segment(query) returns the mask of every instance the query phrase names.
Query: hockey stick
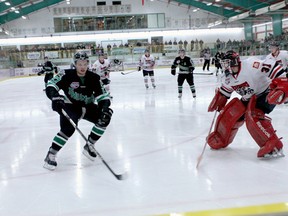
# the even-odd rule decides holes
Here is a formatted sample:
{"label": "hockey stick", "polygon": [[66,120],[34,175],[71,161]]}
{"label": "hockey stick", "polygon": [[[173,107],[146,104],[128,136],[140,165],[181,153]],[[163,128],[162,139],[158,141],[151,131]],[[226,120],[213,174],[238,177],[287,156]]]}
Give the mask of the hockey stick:
{"label": "hockey stick", "polygon": [[135,72],[139,71],[137,70],[133,70],[131,71],[123,72],[122,70],[121,74],[124,75],[125,75]]}
{"label": "hockey stick", "polygon": [[[198,169],[200,163],[203,157],[207,144],[207,139],[204,145],[203,149],[201,153],[198,157],[197,162],[196,169]],[[211,132],[214,124],[214,122],[216,118],[217,110],[216,110],[214,114],[214,115],[209,131],[208,136]]]}
{"label": "hockey stick", "polygon": [[[116,174],[110,167],[99,153],[95,148],[95,150],[98,157],[99,157],[104,164],[109,170],[118,180],[122,180],[126,179],[128,174],[126,173],[128,172],[121,174]],[[78,127],[69,116],[62,108],[62,112],[63,114],[71,124],[79,133],[86,142],[88,142],[88,139],[86,137]]]}
{"label": "hockey stick", "polygon": [[193,74],[198,75],[213,75],[213,72],[208,73],[202,72],[193,72]]}

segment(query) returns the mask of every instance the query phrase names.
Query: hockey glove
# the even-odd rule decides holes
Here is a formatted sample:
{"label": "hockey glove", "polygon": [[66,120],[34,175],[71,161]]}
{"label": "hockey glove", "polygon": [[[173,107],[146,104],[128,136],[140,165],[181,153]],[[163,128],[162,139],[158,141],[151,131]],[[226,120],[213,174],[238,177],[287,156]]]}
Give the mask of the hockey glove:
{"label": "hockey glove", "polygon": [[174,77],[176,74],[176,69],[175,68],[171,68],[171,73]]}
{"label": "hockey glove", "polygon": [[141,71],[141,67],[139,65],[138,67],[138,71]]}
{"label": "hockey glove", "polygon": [[106,85],[110,84],[111,81],[107,78],[106,78],[102,80],[102,82],[105,86]]}
{"label": "hockey glove", "polygon": [[218,87],[215,91],[215,95],[210,104],[208,108],[208,112],[212,112],[216,110],[219,112],[225,107],[227,100],[227,99],[222,93],[221,95],[220,91]]}
{"label": "hockey glove", "polygon": [[60,114],[62,114],[62,109],[65,107],[64,96],[60,95],[59,96],[53,97],[52,97],[51,101],[52,99],[52,109]]}
{"label": "hockey glove", "polygon": [[45,73],[45,72],[46,71],[42,70],[36,74],[39,76]]}
{"label": "hockey glove", "polygon": [[114,111],[110,108],[103,108],[101,111],[100,116],[98,120],[98,125],[103,127],[107,127],[109,125],[113,112]]}
{"label": "hockey glove", "polygon": [[195,68],[194,67],[190,67],[189,70],[190,73],[194,73],[193,72]]}
{"label": "hockey glove", "polygon": [[273,104],[281,104],[287,101],[288,95],[288,79],[283,77],[279,77],[274,79],[273,79],[270,85],[270,91],[267,97],[268,101],[268,103]]}

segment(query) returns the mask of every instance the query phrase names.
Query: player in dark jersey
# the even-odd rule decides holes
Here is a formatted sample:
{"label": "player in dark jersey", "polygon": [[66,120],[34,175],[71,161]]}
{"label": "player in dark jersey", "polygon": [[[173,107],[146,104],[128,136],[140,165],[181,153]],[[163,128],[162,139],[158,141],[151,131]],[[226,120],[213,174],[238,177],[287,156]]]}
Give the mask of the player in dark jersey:
{"label": "player in dark jersey", "polygon": [[221,52],[217,51],[217,52],[212,60],[212,64],[215,64],[216,70],[216,76],[218,76],[219,71],[221,75],[222,73],[222,67],[220,63],[221,60],[224,54]]}
{"label": "player in dark jersey", "polygon": [[47,83],[48,81],[53,78],[55,72],[56,73],[57,73],[57,69],[56,65],[55,65],[50,61],[49,60],[48,56],[45,56],[44,58],[44,62],[43,69],[39,72],[38,73],[39,76],[45,73],[44,81],[45,85],[45,89],[47,85]]}
{"label": "player in dark jersey", "polygon": [[194,64],[191,58],[185,55],[185,51],[184,49],[180,49],[179,52],[179,56],[175,58],[175,59],[171,67],[171,73],[172,75],[176,75],[176,69],[179,65],[178,80],[177,78],[178,86],[178,94],[179,92],[178,98],[180,98],[182,97],[182,93],[183,85],[184,81],[186,80],[190,87],[193,97],[194,98],[196,98],[196,92],[194,84],[194,78],[193,74],[194,68],[195,70]]}
{"label": "player in dark jersey", "polygon": [[[89,58],[87,54],[83,52],[79,52],[74,55],[75,69],[71,69],[65,70],[65,72],[57,75],[47,83],[46,94],[52,102],[52,109],[60,114],[60,130],[54,138],[44,161],[45,161],[44,168],[53,170],[57,167],[56,156],[57,152],[65,145],[69,138],[74,133],[75,129],[62,113],[62,110],[65,110],[72,120],[77,124],[80,119],[84,119],[94,124],[88,138],[88,142],[84,145],[83,154],[91,160],[95,159],[97,155],[94,146],[96,142],[104,133],[110,122],[113,113],[112,109],[109,108],[111,104],[109,94],[103,86],[99,76],[91,71],[88,70],[89,62]],[[59,94],[60,89],[63,91],[65,96]]]}

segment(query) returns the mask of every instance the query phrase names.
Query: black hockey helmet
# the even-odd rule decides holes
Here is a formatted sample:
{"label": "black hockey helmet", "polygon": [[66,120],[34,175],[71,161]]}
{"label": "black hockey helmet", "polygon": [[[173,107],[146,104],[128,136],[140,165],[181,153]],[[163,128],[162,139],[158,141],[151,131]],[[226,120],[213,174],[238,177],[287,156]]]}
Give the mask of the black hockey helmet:
{"label": "black hockey helmet", "polygon": [[150,50],[149,49],[145,49],[144,53],[150,53]]}
{"label": "black hockey helmet", "polygon": [[185,49],[179,49],[178,54],[183,53],[185,54],[186,53]]}
{"label": "black hockey helmet", "polygon": [[106,55],[102,52],[99,52],[98,57],[104,57]]}
{"label": "black hockey helmet", "polygon": [[269,46],[278,47],[280,46],[280,43],[277,41],[274,40],[269,42]]}
{"label": "black hockey helmet", "polygon": [[76,52],[74,55],[74,62],[76,63],[77,60],[85,60],[89,61],[89,55],[88,57],[87,53],[83,52]]}

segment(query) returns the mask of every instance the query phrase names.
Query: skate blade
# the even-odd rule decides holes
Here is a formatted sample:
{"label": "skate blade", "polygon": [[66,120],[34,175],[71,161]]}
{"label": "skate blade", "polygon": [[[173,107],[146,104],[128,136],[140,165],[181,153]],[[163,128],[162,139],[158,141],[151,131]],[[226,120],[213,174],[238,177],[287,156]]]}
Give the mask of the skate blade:
{"label": "skate blade", "polygon": [[86,156],[89,160],[94,161],[96,157],[89,156],[91,155],[84,149],[82,153]]}
{"label": "skate blade", "polygon": [[284,153],[283,153],[282,149],[280,150],[275,150],[271,153],[273,154],[268,154],[264,155],[264,157],[262,158],[267,159],[274,159],[278,158],[285,157]]}
{"label": "skate blade", "polygon": [[51,165],[47,163],[46,162],[43,166],[43,168],[45,168],[49,170],[54,171],[56,167],[56,166]]}

